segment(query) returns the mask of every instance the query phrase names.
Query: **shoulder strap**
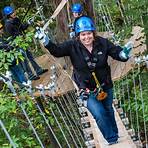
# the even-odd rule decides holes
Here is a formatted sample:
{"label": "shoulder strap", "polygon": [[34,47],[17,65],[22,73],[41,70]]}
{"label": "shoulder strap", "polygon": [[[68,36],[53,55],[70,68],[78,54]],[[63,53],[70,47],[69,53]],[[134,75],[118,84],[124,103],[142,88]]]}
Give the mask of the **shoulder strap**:
{"label": "shoulder strap", "polygon": [[97,52],[98,50],[95,51],[92,56],[93,56],[91,60],[90,57],[87,55],[86,51],[82,49],[82,54],[86,62],[88,67],[91,72],[95,71],[97,60],[98,62],[98,57]]}
{"label": "shoulder strap", "polygon": [[98,88],[102,89],[100,84],[96,76],[95,72],[96,64],[98,60],[98,53],[97,55],[98,50],[96,50],[93,54],[93,56],[91,60],[90,58],[87,54],[86,51],[82,50],[82,53],[87,64],[90,72],[94,79],[96,84],[96,88]]}

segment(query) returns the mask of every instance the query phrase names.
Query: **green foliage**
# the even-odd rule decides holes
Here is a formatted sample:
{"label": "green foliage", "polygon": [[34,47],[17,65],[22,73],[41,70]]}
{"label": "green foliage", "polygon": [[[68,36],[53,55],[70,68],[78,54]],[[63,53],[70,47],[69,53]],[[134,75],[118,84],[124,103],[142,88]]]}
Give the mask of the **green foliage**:
{"label": "green foliage", "polygon": [[[132,124],[131,126],[137,131],[137,119],[139,122],[140,127],[140,131],[141,133],[144,128],[144,122],[146,122],[147,130],[148,128],[148,90],[147,91],[148,85],[147,81],[148,77],[147,72],[144,68],[139,74],[139,72],[136,68],[134,71],[134,76],[135,82],[133,80],[133,73],[129,73],[127,77],[129,79],[124,78],[123,80],[119,80],[118,82],[115,82],[115,88],[117,97],[120,101],[124,110],[128,116],[129,119]],[[142,86],[142,90],[141,92],[140,82],[141,81]],[[127,83],[128,85],[128,90],[127,88]],[[128,92],[129,90],[129,95],[128,97]],[[135,87],[134,84],[134,82],[135,83]],[[138,120],[137,118],[138,115]],[[124,94],[123,92],[124,90]]]}
{"label": "green foliage", "polygon": [[28,47],[29,49],[29,47],[33,40],[31,39],[33,39],[33,35],[34,35],[33,31],[29,31],[31,32],[27,32],[25,35],[21,36],[17,36],[14,41],[14,45],[17,47],[22,48],[26,50]]}
{"label": "green foliage", "polygon": [[[13,141],[16,144],[17,148],[23,147],[26,148],[30,148],[34,147],[38,148],[40,147],[38,142],[33,133],[33,131],[30,126],[22,110],[22,106],[24,108],[28,116],[36,130],[43,143],[48,147],[52,147],[50,140],[50,136],[48,135],[47,126],[44,121],[35,104],[32,100],[23,89],[18,93],[22,95],[18,97],[21,98],[21,104],[16,103],[16,100],[14,96],[8,91],[4,91],[0,92],[0,110],[1,118]],[[45,103],[42,98],[37,98],[36,101],[37,101],[39,105],[44,106],[45,111],[45,115],[48,121],[55,133],[58,139],[62,145],[62,147],[66,147],[66,144],[62,134],[58,125],[53,115],[52,111],[53,111],[66,136],[69,141],[69,143],[73,148],[73,144],[67,128],[66,127],[61,117],[61,115],[57,109],[54,103],[50,102],[48,103],[50,104],[45,104]],[[6,136],[2,130],[0,130],[0,147],[11,147],[8,140],[7,140]],[[67,107],[65,105],[65,109],[68,113]],[[69,124],[69,128],[73,128],[70,126]],[[79,133],[77,133],[77,136],[79,136]],[[67,120],[65,116],[65,120]]]}
{"label": "green foliage", "polygon": [[[4,124],[10,135],[13,141],[16,145],[18,148],[23,147],[40,147],[37,145],[39,145],[34,136],[33,132],[22,111],[20,106],[17,104],[15,99],[12,95],[8,93],[6,94],[3,92],[1,92],[0,95],[0,109],[1,119],[4,123]],[[39,133],[43,134],[44,130],[44,126],[42,120],[42,119],[39,115],[34,105],[33,105],[31,100],[26,100],[28,101],[22,100],[22,105],[25,109],[28,114],[31,121],[36,129]],[[0,147],[11,146],[9,146],[9,142],[6,137],[6,136],[2,130],[0,130]],[[45,134],[41,136],[43,137],[42,138],[46,139],[46,134]],[[25,99],[27,98],[26,96]]]}
{"label": "green foliage", "polygon": [[[96,0],[95,3],[96,18],[97,22],[97,26],[99,31],[106,31],[105,23],[104,22],[102,18],[103,15],[105,15],[110,21],[110,18],[112,19],[112,23],[110,22],[110,25],[111,27],[113,22],[114,27],[112,31],[115,33],[116,37],[117,38],[121,41],[130,37],[131,35],[131,31],[133,26],[140,26],[144,28],[144,33],[146,37],[147,44],[148,46],[148,18],[147,11],[148,1],[144,0],[136,0],[138,1],[132,0],[127,0],[119,1],[109,0],[111,1],[106,0],[102,0],[101,2],[98,0]],[[102,4],[100,9],[100,3]],[[117,3],[118,2],[120,3]],[[102,13],[103,11],[103,14]]]}
{"label": "green foliage", "polygon": [[0,71],[3,72],[7,71],[12,64],[13,63],[14,63],[18,64],[19,62],[19,60],[23,60],[23,56],[22,55],[18,50],[14,49],[15,50],[12,50],[8,52],[4,51],[5,50],[0,50]]}
{"label": "green foliage", "polygon": [[14,49],[9,51],[9,52],[2,50],[4,49],[0,50],[0,71],[3,72],[7,71],[12,64],[17,64],[20,62],[18,61],[23,61],[24,59],[24,58],[21,53],[19,49],[21,48],[25,50],[28,48],[29,48],[30,44],[32,43],[32,39],[34,34],[33,32],[29,32],[24,36],[18,36],[14,39],[10,45],[14,47]]}

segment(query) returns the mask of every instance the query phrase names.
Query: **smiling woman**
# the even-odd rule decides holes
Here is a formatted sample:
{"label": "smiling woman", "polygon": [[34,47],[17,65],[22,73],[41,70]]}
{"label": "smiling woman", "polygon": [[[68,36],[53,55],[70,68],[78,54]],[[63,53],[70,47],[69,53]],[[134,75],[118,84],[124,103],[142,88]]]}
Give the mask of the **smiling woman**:
{"label": "smiling woman", "polygon": [[92,31],[84,31],[86,32],[81,32],[79,36],[79,38],[82,44],[87,48],[90,53],[91,53],[93,48],[91,47],[93,47],[94,35]]}
{"label": "smiling woman", "polygon": [[37,32],[38,37],[42,35],[44,37],[40,41],[48,50],[53,56],[58,57],[69,56],[71,60],[72,64],[74,68],[76,79],[75,81],[78,86],[80,93],[80,98],[84,101],[86,106],[93,116],[97,123],[98,127],[109,144],[114,144],[118,142],[118,130],[115,119],[114,115],[114,111],[112,106],[113,96],[113,87],[110,68],[107,61],[109,55],[110,56],[118,61],[122,61],[124,62],[128,60],[128,55],[127,58],[120,56],[121,51],[124,52],[124,50],[119,46],[115,45],[108,40],[99,36],[96,36],[95,33],[96,30],[94,22],[90,17],[85,16],[81,16],[76,20],[74,28],[76,35],[76,39],[70,40],[57,45],[52,42],[45,34],[41,28],[41,32]]}
{"label": "smiling woman", "polygon": [[95,37],[94,34],[95,29],[96,31],[95,26],[93,20],[91,18],[84,16],[80,18],[82,18],[83,19],[78,19],[75,23],[75,29],[76,35],[84,46],[85,46],[91,54],[93,47],[93,42]]}

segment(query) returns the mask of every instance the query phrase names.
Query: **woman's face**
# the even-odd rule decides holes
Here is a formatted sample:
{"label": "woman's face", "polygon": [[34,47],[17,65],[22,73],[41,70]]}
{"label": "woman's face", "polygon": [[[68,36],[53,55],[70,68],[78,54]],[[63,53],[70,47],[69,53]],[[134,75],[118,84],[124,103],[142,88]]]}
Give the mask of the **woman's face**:
{"label": "woman's face", "polygon": [[16,12],[15,11],[9,16],[14,19],[15,17],[16,19]]}
{"label": "woman's face", "polygon": [[83,45],[86,46],[92,45],[94,39],[94,35],[92,31],[83,31],[85,32],[80,32],[79,37],[80,40]]}
{"label": "woman's face", "polygon": [[79,17],[79,13],[73,12],[73,17],[75,18]]}

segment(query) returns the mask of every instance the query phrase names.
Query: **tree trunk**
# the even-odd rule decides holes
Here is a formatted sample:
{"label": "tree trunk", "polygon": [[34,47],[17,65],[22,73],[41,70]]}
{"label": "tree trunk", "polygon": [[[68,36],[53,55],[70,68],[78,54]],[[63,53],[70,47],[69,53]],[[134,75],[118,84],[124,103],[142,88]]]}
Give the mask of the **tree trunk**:
{"label": "tree trunk", "polygon": [[148,53],[148,30],[147,32],[148,28],[148,25],[147,27],[148,22],[148,18],[147,14],[143,14],[142,17],[143,20],[144,30],[146,38],[146,46],[147,50],[146,48],[146,53]]}
{"label": "tree trunk", "polygon": [[[56,32],[56,39],[59,41],[57,42],[65,41],[63,40],[67,39],[68,35],[68,25],[67,14],[67,10],[66,9],[62,9],[60,13],[58,14],[57,19],[56,30],[57,34]],[[54,0],[55,10],[59,4],[60,4],[61,0]]]}
{"label": "tree trunk", "polygon": [[4,83],[3,81],[0,81],[0,91],[3,89]]}
{"label": "tree trunk", "polygon": [[93,18],[94,20],[95,16],[94,11],[93,4],[92,0],[83,0],[85,10],[87,15]]}
{"label": "tree trunk", "polygon": [[[69,24],[67,15],[67,11],[66,6],[65,6],[58,15],[57,17],[56,28],[56,38],[57,42],[61,42],[67,39],[68,39],[69,31],[68,24]],[[66,64],[62,64],[62,68],[63,66],[66,70],[70,70],[71,64],[69,57],[65,57],[60,59],[61,63],[63,63],[63,59],[65,61],[64,63]],[[54,2],[55,10],[59,4],[61,1],[62,0],[55,0]]]}

